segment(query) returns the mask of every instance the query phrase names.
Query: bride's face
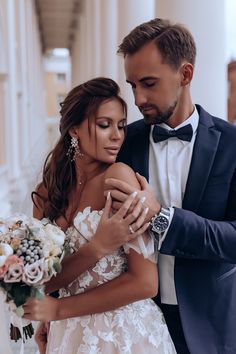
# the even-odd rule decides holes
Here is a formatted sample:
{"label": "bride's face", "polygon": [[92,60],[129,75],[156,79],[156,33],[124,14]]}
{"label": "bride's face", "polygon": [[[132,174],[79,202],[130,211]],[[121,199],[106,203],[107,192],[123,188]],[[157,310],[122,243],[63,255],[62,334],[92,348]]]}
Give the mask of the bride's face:
{"label": "bride's face", "polygon": [[105,101],[98,108],[97,114],[82,122],[78,129],[78,134],[80,141],[80,147],[85,156],[86,160],[95,160],[110,164],[115,162],[117,155],[124,140],[125,134],[126,119],[123,107],[117,99],[113,98]]}

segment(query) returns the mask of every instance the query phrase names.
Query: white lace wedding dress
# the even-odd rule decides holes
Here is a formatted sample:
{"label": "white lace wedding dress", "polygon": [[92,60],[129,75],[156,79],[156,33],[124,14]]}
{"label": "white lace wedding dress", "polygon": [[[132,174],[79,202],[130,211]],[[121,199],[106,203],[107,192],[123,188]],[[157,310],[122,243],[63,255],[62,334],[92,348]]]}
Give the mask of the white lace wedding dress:
{"label": "white lace wedding dress", "polygon": [[[126,354],[130,353],[135,354],[171,354],[176,353],[161,311],[151,299],[138,301],[114,310],[99,314],[90,315],[51,322],[48,340],[47,350],[47,354]],[[60,296],[64,297],[85,292],[89,289],[96,287],[118,276],[125,271],[126,265],[126,261],[125,252],[132,248],[150,258],[154,255],[153,239],[145,240],[141,237],[135,242],[125,245],[125,247],[116,251],[112,254],[101,259],[95,266],[84,273],[66,288],[60,290]],[[69,228],[66,233],[68,241],[73,248],[77,249],[82,245],[90,240],[95,232],[103,211],[91,211],[89,207],[82,212],[79,212],[74,221],[74,226]]]}

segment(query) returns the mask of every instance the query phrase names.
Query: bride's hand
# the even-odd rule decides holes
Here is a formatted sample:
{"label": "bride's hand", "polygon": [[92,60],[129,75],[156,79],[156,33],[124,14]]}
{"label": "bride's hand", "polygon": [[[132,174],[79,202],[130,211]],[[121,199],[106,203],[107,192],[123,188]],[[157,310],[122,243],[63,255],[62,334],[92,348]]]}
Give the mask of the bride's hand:
{"label": "bride's hand", "polygon": [[[145,208],[144,205],[145,198],[143,198],[136,200],[137,192],[133,192],[124,202],[116,213],[111,216],[111,210],[112,200],[110,194],[108,194],[106,203],[103,214],[100,221],[96,232],[90,243],[92,245],[96,248],[97,253],[99,253],[101,257],[112,252],[117,249],[124,244],[130,241],[145,232],[149,225],[150,224],[145,222],[145,219],[148,212],[148,208]],[[129,210],[132,209],[132,212]]]}
{"label": "bride's hand", "polygon": [[50,324],[46,322],[40,322],[38,325],[38,326],[35,333],[34,338],[37,344],[40,354],[44,354],[46,353],[47,341],[49,328]]}
{"label": "bride's hand", "polygon": [[48,321],[57,320],[59,309],[59,303],[58,299],[46,295],[42,298],[44,299],[39,300],[35,298],[29,298],[23,306],[24,312],[23,318],[30,320],[39,321]]}

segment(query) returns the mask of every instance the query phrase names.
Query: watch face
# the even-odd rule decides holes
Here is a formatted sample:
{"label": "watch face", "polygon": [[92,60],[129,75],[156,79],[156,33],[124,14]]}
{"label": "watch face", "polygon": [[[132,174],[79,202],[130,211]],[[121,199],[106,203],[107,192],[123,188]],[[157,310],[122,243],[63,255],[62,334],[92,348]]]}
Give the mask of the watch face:
{"label": "watch face", "polygon": [[169,224],[168,218],[164,217],[166,216],[160,215],[154,219],[153,222],[153,231],[160,232],[164,232],[167,228]]}

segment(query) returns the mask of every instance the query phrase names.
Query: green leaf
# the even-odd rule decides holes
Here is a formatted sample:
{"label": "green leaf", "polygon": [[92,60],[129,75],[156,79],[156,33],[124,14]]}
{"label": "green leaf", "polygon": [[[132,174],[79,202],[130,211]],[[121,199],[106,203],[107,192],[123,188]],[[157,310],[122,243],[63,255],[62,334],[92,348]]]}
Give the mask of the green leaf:
{"label": "green leaf", "polygon": [[45,295],[44,291],[44,287],[43,286],[41,287],[34,288],[34,287],[31,288],[31,292],[30,296],[36,298],[36,299],[41,300],[43,299]]}
{"label": "green leaf", "polygon": [[13,300],[16,306],[18,307],[24,304],[29,296],[30,296],[30,290],[31,292],[30,286],[27,285],[21,282],[19,283],[13,283],[12,286],[11,291],[10,289],[9,294]]}
{"label": "green leaf", "polygon": [[24,315],[24,311],[22,306],[20,306],[16,308],[16,311],[15,311],[18,317],[22,317]]}
{"label": "green leaf", "polygon": [[60,259],[58,259],[54,262],[53,267],[56,272],[57,273],[61,272],[62,268],[61,264],[59,260]]}

